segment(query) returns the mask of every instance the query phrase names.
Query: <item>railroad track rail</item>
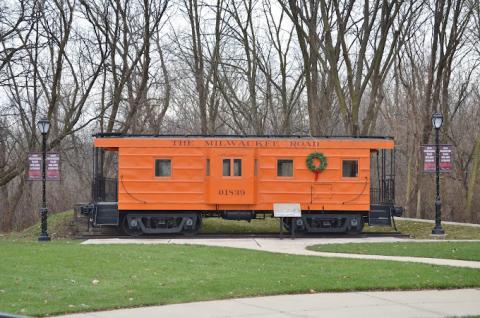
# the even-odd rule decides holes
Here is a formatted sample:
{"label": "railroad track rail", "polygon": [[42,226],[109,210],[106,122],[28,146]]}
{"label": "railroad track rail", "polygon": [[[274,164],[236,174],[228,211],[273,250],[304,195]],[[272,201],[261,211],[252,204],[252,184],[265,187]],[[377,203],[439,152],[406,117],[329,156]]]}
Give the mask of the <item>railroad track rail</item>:
{"label": "railroad track rail", "polygon": [[[266,233],[259,232],[257,233],[200,233],[191,236],[179,234],[171,235],[152,235],[130,236],[118,233],[119,234],[84,233],[78,234],[75,238],[80,240],[91,239],[112,239],[116,238],[127,239],[142,239],[146,240],[161,239],[227,239],[263,238],[280,238],[280,233],[274,233],[270,232]],[[296,233],[294,238],[357,238],[380,237],[410,238],[409,234],[398,232],[365,232],[367,233],[355,234],[341,234],[337,233],[307,234]],[[282,237],[286,239],[292,238],[291,234],[283,233]]]}

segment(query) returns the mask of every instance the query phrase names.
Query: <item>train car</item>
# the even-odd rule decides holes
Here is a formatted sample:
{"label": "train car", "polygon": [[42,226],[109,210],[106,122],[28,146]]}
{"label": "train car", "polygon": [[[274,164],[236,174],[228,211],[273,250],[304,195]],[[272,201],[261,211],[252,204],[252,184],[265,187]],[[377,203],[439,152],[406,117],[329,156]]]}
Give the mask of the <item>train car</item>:
{"label": "train car", "polygon": [[395,161],[394,140],[390,137],[327,137],[293,136],[181,136],[112,134],[95,134],[94,141],[92,203],[80,207],[82,213],[89,215],[93,226],[109,226],[120,227],[129,235],[176,233],[195,233],[201,229],[202,219],[209,217],[219,217],[230,220],[249,220],[273,216],[274,204],[295,204],[301,208],[301,217],[283,219],[286,230],[309,233],[341,232],[360,233],[364,224],[375,225],[391,225],[393,216],[401,216],[403,209],[395,206]]}

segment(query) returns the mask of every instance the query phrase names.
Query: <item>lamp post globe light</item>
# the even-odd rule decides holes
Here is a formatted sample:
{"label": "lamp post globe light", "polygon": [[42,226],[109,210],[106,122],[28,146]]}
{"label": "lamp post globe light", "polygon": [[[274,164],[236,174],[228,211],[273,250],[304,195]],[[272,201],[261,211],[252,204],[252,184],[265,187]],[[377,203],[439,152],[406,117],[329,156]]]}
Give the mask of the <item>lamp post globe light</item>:
{"label": "lamp post globe light", "polygon": [[440,164],[439,166],[440,158],[439,131],[443,123],[443,117],[441,113],[436,113],[432,115],[432,125],[435,129],[435,144],[436,148],[435,155],[436,180],[436,187],[435,210],[435,226],[432,231],[432,235],[444,235],[445,233],[442,227],[441,222],[441,211],[440,188]]}
{"label": "lamp post globe light", "polygon": [[42,207],[40,208],[41,222],[41,232],[39,238],[38,236],[38,241],[51,241],[47,231],[47,217],[48,211],[46,201],[46,139],[50,126],[50,124],[47,118],[43,118],[38,121],[37,126],[42,135]]}

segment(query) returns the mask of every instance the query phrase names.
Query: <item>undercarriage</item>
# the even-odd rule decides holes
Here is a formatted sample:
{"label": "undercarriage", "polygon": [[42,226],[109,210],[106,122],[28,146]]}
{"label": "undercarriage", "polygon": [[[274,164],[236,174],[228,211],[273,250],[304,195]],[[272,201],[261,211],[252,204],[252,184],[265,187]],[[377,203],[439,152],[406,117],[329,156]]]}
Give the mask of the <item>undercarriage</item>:
{"label": "undercarriage", "polygon": [[[119,228],[126,234],[131,236],[148,235],[175,234],[195,235],[201,230],[203,218],[217,217],[229,220],[241,220],[249,222],[254,219],[262,219],[273,215],[273,211],[150,211],[118,211],[116,203],[103,202],[79,207],[81,214],[89,216],[90,224],[94,227],[114,227]],[[392,225],[393,217],[401,215],[402,211],[392,206],[383,206],[374,211],[355,212],[341,211],[304,211],[300,218],[282,218],[283,226],[286,231],[306,234],[331,233],[341,233],[358,234],[362,232],[364,224],[375,225]]]}

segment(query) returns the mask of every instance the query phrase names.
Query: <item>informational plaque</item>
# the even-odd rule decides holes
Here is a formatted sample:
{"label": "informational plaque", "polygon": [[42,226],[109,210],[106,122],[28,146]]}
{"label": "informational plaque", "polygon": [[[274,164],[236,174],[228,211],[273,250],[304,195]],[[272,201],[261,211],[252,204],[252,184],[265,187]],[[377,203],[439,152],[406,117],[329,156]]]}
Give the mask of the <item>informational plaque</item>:
{"label": "informational plaque", "polygon": [[[423,171],[427,173],[432,173],[436,172],[436,145],[423,145],[423,154],[424,160]],[[440,145],[440,156],[439,168],[440,172],[451,172],[453,168],[452,153],[452,145]]]}
{"label": "informational plaque", "polygon": [[301,217],[301,208],[299,203],[274,203],[273,205],[274,217]]}
{"label": "informational plaque", "polygon": [[[28,165],[27,180],[32,181],[42,181],[42,153],[30,153],[28,156]],[[46,181],[60,181],[60,153],[46,153]]]}

